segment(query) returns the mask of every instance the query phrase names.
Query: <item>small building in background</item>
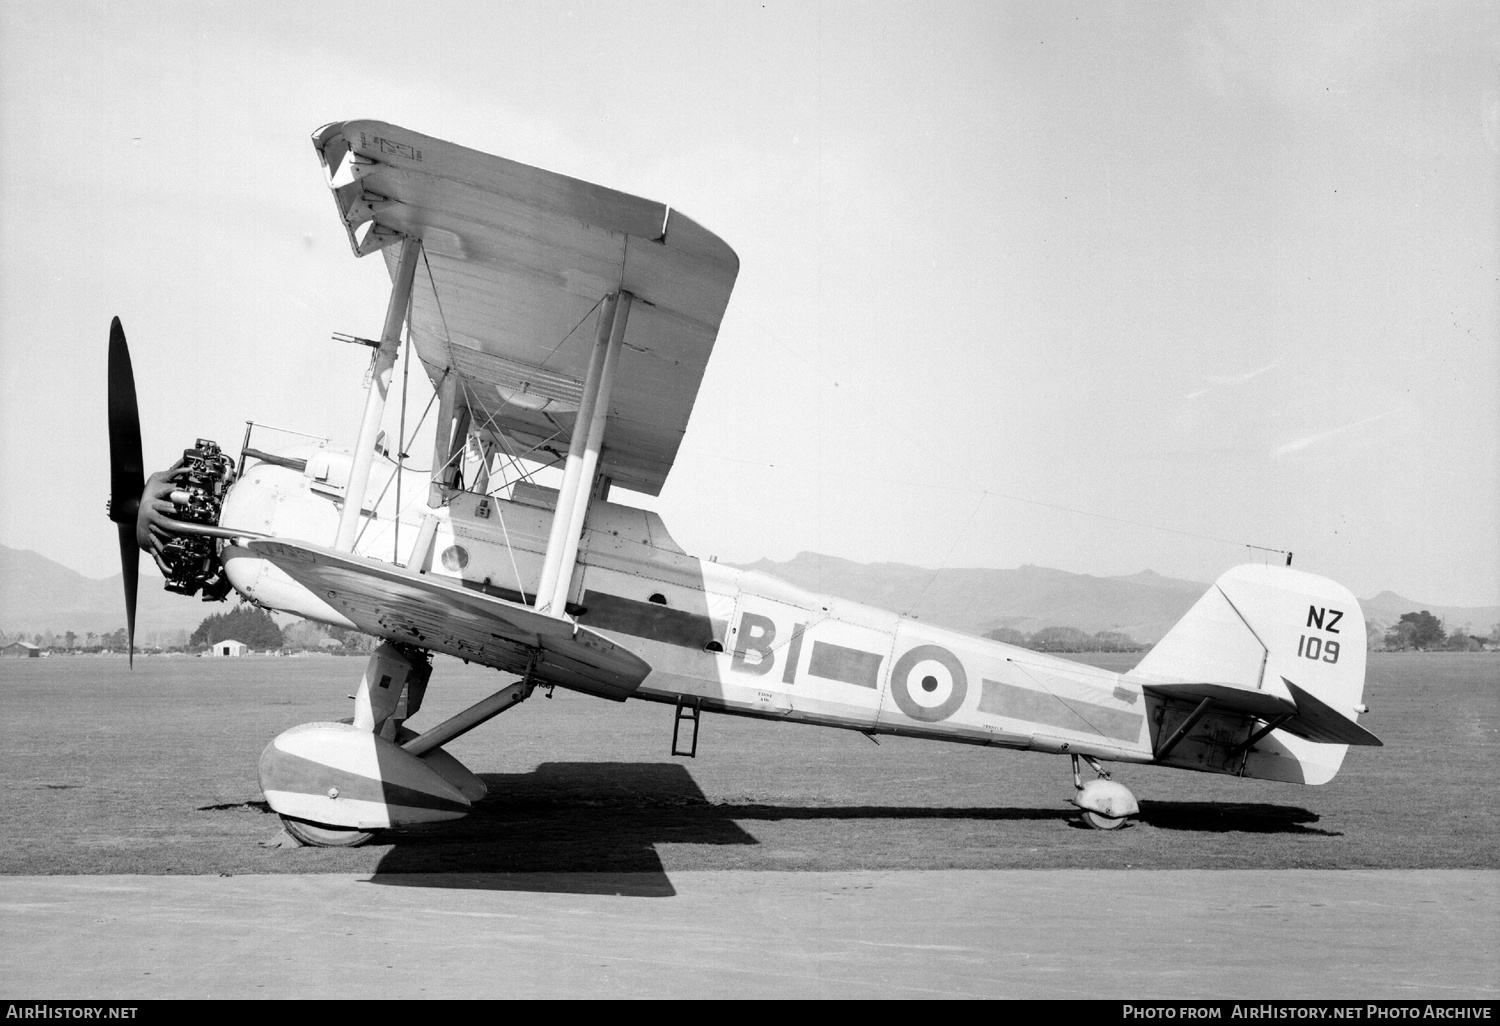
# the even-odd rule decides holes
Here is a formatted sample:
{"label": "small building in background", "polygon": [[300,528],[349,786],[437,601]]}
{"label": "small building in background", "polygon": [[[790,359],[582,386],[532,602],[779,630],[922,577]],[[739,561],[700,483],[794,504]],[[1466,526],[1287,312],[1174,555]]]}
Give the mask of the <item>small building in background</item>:
{"label": "small building in background", "polygon": [[210,655],[217,657],[234,657],[246,655],[250,648],[244,643],[231,639],[216,642],[211,646]]}
{"label": "small building in background", "polygon": [[38,658],[41,654],[41,650],[38,646],[24,642],[17,641],[0,648],[0,657],[7,657]]}

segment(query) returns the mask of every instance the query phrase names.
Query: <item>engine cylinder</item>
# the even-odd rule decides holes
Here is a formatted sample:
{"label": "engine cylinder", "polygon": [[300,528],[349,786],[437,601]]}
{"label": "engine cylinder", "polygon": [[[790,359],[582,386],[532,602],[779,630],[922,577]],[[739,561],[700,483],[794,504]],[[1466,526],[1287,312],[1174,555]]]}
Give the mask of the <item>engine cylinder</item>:
{"label": "engine cylinder", "polygon": [[[164,517],[162,527],[171,532],[171,520],[218,527],[224,498],[235,477],[234,463],[213,440],[198,439],[194,448],[185,450],[179,469],[172,474],[173,489],[169,497],[175,508],[173,513]],[[173,533],[162,545],[158,554],[166,577],[165,589],[185,595],[201,593],[205,601],[222,600],[232,590],[218,555],[219,539],[206,535]]]}

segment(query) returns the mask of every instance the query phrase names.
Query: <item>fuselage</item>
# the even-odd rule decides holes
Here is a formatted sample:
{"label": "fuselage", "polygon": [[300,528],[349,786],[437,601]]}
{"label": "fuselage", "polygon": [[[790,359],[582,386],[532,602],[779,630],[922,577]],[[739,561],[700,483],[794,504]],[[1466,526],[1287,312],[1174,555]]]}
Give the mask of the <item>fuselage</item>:
{"label": "fuselage", "polygon": [[[1136,762],[1152,762],[1149,698],[1126,676],[942,628],[867,605],[807,591],[767,575],[703,560],[681,551],[656,513],[599,500],[590,509],[569,594],[569,613],[579,622],[634,652],[653,667],[634,697],[673,703],[683,699],[707,710],[858,730]],[[434,509],[418,501],[418,515],[396,520],[395,464],[378,460],[370,494],[382,495],[365,518],[355,553],[410,567],[510,601],[532,603],[547,543],[553,491],[522,483],[507,498],[449,491]],[[232,488],[223,507],[223,526],[329,545],[337,528],[348,456],[318,446],[297,454],[305,469],[252,461]],[[221,556],[235,589],[256,603],[327,623],[353,627],[345,617],[271,564],[230,544]],[[428,489],[427,476],[407,473],[401,483],[404,502]]]}

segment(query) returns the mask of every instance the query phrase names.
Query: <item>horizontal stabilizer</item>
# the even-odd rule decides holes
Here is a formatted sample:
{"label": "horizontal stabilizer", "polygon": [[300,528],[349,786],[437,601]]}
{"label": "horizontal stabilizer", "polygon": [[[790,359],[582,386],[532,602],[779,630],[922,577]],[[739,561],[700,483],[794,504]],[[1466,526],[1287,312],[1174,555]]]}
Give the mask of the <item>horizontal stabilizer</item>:
{"label": "horizontal stabilizer", "polygon": [[1288,699],[1256,689],[1225,683],[1156,683],[1143,685],[1143,691],[1161,698],[1191,701],[1212,700],[1216,709],[1244,713],[1268,720],[1277,716],[1297,714],[1297,706]]}
{"label": "horizontal stabilizer", "polygon": [[534,677],[538,683],[552,684],[620,701],[630,696],[651,670],[648,663],[601,635],[568,621],[434,577],[396,566],[300,542],[266,539],[251,541],[247,547],[254,554],[269,561],[351,620],[360,630],[376,636],[459,657],[510,672],[523,672],[535,656]]}
{"label": "horizontal stabilizer", "polygon": [[1383,744],[1375,735],[1295,684],[1283,677],[1289,698],[1242,685],[1219,683],[1155,683],[1142,685],[1143,691],[1158,698],[1194,702],[1211,701],[1210,709],[1219,712],[1239,713],[1269,721],[1277,721],[1277,729],[1314,742],[1374,746]]}

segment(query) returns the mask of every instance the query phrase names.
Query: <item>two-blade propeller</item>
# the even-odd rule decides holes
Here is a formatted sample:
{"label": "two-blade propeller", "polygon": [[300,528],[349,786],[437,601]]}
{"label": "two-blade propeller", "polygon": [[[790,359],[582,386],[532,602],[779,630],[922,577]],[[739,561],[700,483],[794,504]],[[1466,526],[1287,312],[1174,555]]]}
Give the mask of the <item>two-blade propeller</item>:
{"label": "two-blade propeller", "polygon": [[137,542],[137,520],[145,483],[138,407],[132,365],[125,335],[119,317],[111,321],[108,360],[108,417],[111,464],[111,481],[109,517],[117,526],[124,586],[130,663],[133,667],[133,646],[139,574],[139,548]]}

